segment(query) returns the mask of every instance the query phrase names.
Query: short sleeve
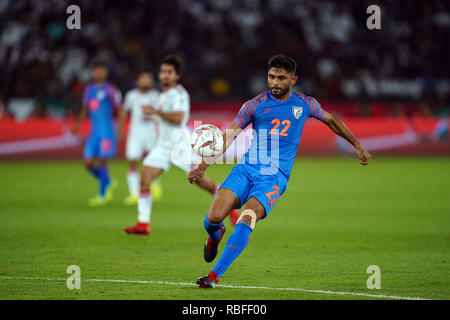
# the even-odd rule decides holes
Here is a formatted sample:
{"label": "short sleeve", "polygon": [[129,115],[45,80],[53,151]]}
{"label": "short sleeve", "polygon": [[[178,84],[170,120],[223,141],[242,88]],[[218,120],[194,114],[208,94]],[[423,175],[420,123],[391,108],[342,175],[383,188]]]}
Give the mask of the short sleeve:
{"label": "short sleeve", "polygon": [[243,129],[250,124],[253,120],[253,113],[254,109],[251,104],[250,101],[246,101],[248,102],[244,103],[237,115],[234,121],[239,127]]}
{"label": "short sleeve", "polygon": [[321,106],[319,102],[314,98],[311,97],[309,100],[309,105],[311,113],[310,116],[316,118],[320,120],[324,120],[325,118],[325,111]]}
{"label": "short sleeve", "polygon": [[108,95],[111,100],[112,104],[113,102],[114,107],[119,107],[122,101],[122,95],[119,89],[112,85],[109,85],[107,91],[108,91]]}

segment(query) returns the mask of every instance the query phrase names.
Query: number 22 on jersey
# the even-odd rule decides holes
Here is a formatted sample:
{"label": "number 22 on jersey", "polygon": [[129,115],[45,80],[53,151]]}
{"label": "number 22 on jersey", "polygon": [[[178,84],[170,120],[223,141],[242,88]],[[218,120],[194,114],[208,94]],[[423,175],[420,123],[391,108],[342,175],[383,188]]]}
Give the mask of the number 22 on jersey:
{"label": "number 22 on jersey", "polygon": [[[282,123],[279,119],[275,118],[271,121],[271,124],[274,124],[273,128],[269,131],[269,134],[278,134],[281,136],[288,136],[288,132],[287,134],[286,132],[290,126],[290,124],[291,124],[289,120],[283,120]],[[282,130],[280,131],[279,132],[278,127],[280,126],[280,122],[282,126],[284,126]]]}

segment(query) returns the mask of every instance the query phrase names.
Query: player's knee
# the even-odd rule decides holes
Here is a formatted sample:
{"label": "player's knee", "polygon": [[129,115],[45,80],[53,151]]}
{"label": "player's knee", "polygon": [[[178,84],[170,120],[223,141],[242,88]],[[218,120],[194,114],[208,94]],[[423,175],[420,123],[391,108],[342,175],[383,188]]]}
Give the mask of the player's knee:
{"label": "player's knee", "polygon": [[142,175],[140,179],[140,190],[142,191],[146,191],[150,190],[151,179],[148,176]]}
{"label": "player's knee", "polygon": [[254,210],[250,209],[245,209],[241,214],[237,222],[238,223],[245,223],[251,227],[253,230],[257,221],[257,216]]}
{"label": "player's knee", "polygon": [[130,160],[129,163],[130,170],[137,170],[137,168],[138,162],[135,160]]}
{"label": "player's knee", "polygon": [[93,167],[93,161],[91,160],[85,160],[84,163],[85,168],[89,170],[89,169]]}
{"label": "player's knee", "polygon": [[209,210],[207,216],[207,220],[211,223],[217,224],[221,222],[223,220],[222,217],[213,210]]}

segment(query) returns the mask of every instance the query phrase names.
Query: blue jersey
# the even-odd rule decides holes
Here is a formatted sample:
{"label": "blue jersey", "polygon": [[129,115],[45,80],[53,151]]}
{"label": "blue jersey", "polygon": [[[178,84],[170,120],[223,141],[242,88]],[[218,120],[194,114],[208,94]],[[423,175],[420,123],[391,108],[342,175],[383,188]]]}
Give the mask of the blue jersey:
{"label": "blue jersey", "polygon": [[83,95],[83,104],[87,106],[89,110],[91,121],[91,136],[95,135],[104,136],[114,136],[113,114],[114,108],[119,106],[121,102],[121,93],[115,86],[106,82],[100,85],[90,84],[85,88]]}
{"label": "blue jersey", "polygon": [[284,101],[279,101],[273,98],[269,90],[260,94],[251,100],[247,101],[241,108],[234,121],[242,129],[251,123],[253,126],[253,141],[248,151],[241,160],[241,163],[254,164],[263,168],[260,174],[276,174],[280,171],[288,180],[296,156],[305,122],[308,117],[314,117],[318,119],[323,120],[325,116],[325,112],[321,107],[317,100],[304,94],[292,91],[288,100]]}

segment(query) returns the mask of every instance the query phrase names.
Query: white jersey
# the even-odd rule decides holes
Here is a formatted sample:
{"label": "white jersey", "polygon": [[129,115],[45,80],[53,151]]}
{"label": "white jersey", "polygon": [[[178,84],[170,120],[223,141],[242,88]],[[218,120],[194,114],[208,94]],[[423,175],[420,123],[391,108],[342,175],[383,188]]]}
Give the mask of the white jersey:
{"label": "white jersey", "polygon": [[124,104],[124,109],[131,112],[130,131],[144,129],[142,130],[148,129],[152,125],[155,120],[157,120],[155,116],[148,116],[144,114],[142,107],[145,106],[153,106],[155,109],[158,103],[159,91],[152,89],[144,93],[142,93],[138,88],[131,90],[125,95]]}
{"label": "white jersey", "polygon": [[159,118],[154,115],[150,116],[144,115],[142,107],[145,106],[151,106],[156,109],[159,94],[158,91],[153,89],[143,93],[138,89],[133,89],[126,94],[124,102],[124,109],[131,112],[131,119],[129,132],[127,140],[125,155],[128,160],[139,160],[143,155],[151,150],[155,144],[158,138],[158,126]]}
{"label": "white jersey", "polygon": [[189,94],[180,84],[175,87],[167,91],[160,94],[157,109],[165,113],[184,112],[184,117],[179,125],[159,117],[160,130],[160,134],[154,147],[144,160],[142,165],[159,168],[167,171],[172,163],[187,173],[193,168],[194,158],[194,154],[190,145],[190,133],[186,125],[189,118],[190,104]]}
{"label": "white jersey", "polygon": [[158,141],[166,145],[171,141],[176,140],[180,133],[188,132],[187,126],[187,122],[189,118],[190,106],[190,100],[189,95],[182,85],[178,85],[165,92],[160,93],[157,108],[158,109],[165,113],[184,112],[183,118],[180,124],[176,124],[162,118],[159,119],[160,127],[160,135]]}

